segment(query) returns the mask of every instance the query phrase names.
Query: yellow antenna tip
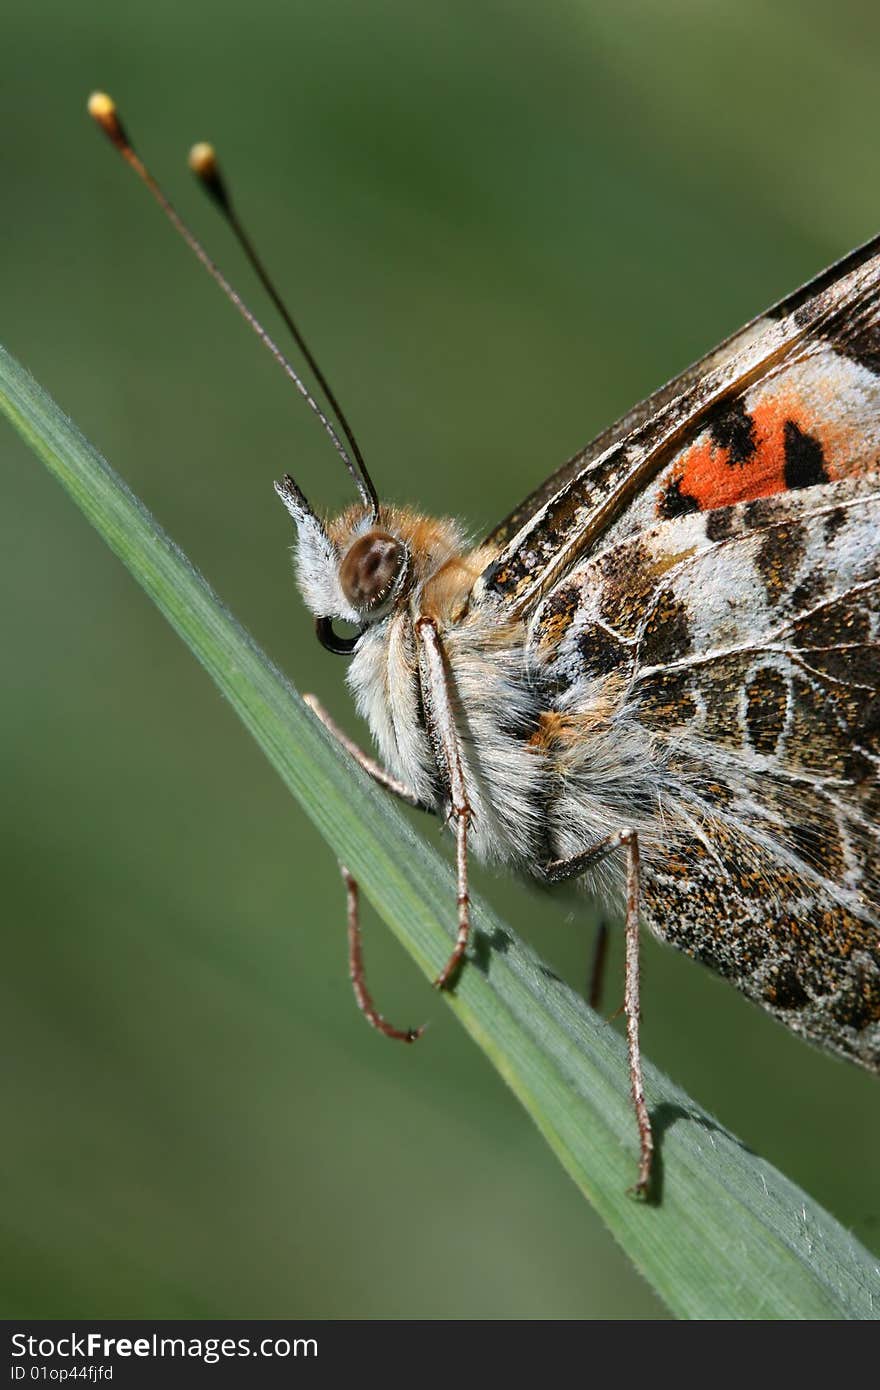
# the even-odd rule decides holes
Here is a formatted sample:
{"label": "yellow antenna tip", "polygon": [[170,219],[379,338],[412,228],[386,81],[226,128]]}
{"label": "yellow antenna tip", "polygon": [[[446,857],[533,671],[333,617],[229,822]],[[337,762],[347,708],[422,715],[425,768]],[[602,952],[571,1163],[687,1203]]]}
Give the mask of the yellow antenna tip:
{"label": "yellow antenna tip", "polygon": [[192,146],[187,160],[190,168],[214,202],[227,217],[232,215],[229,197],[220,169],[214,147],[207,142],[200,142]]}
{"label": "yellow antenna tip", "polygon": [[112,142],[123,151],[128,146],[128,140],[118,115],[116,104],[108,94],[101,92],[93,92],[88,101],[88,112]]}
{"label": "yellow antenna tip", "polygon": [[216,152],[211,144],[204,142],[200,142],[193,145],[188,156],[188,163],[190,168],[198,177],[210,179],[216,175],[217,169],[217,163]]}
{"label": "yellow antenna tip", "polygon": [[96,91],[90,95],[88,102],[88,111],[92,118],[102,124],[116,116],[116,104],[106,92]]}

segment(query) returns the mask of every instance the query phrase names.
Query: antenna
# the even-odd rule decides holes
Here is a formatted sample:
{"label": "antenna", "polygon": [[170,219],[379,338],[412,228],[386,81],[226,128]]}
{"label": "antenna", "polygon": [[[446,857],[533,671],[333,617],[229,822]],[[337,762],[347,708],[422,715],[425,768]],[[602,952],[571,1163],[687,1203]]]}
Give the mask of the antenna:
{"label": "antenna", "polygon": [[171,223],[215,282],[238,311],[292,382],[320,421],[353,480],[364,503],[369,509],[374,520],[378,518],[378,500],[373,486],[366,473],[360,474],[333,426],[311,395],[297,372],[238,294],[233,288],[179,215],[155,179],[135,151],[120,120],[115,103],[106,93],[96,92],[89,98],[88,111],[126,162],[149,190]]}
{"label": "antenna", "polygon": [[359,445],[335,394],[266,269],[240,219],[231,199],[227,183],[220,170],[215,149],[210,143],[200,142],[191,148],[188,158],[189,166],[226,222],[295,341],[338,420],[369,490],[374,491]]}

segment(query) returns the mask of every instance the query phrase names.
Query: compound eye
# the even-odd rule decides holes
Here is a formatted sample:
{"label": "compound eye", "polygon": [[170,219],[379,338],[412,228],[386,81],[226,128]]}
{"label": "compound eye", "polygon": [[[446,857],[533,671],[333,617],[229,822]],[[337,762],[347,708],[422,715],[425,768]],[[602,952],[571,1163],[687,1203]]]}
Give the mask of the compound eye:
{"label": "compound eye", "polygon": [[406,552],[402,542],[384,531],[373,530],[356,540],[345,556],[340,567],[339,578],[343,594],[352,607],[361,612],[369,612],[380,606],[390,594],[405,562]]}
{"label": "compound eye", "polygon": [[336,633],[330,619],[325,617],[316,619],[315,624],[316,634],[322,646],[328,651],[334,654],[349,655],[353,652],[362,633],[362,628],[350,637],[343,637]]}

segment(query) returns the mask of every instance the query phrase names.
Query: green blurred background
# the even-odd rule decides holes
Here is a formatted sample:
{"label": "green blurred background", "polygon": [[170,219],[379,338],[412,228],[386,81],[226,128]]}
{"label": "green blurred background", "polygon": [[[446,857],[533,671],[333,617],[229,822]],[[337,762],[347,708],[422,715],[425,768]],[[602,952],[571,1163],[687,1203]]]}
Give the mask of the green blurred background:
{"label": "green blurred background", "polygon": [[[880,29],[877,7],[853,3],[566,3],[250,0],[250,4],[16,0],[4,7],[0,61],[3,337],[105,453],[298,686],[314,689],[355,732],[340,661],[319,650],[290,578],[290,529],[270,482],[290,468],[313,500],[334,507],[351,495],[320,430],[85,117],[85,96],[96,86],[114,93],[139,145],[235,282],[262,309],[263,299],[183,164],[193,139],[214,140],[245,215],[346,406],[383,493],[487,527],[600,427],[747,318],[880,228],[876,106]],[[4,970],[1,1312],[3,1316],[604,1318],[665,1316],[501,1083],[378,921],[366,917],[368,971],[384,1011],[434,1026],[416,1049],[397,1048],[369,1030],[354,1008],[346,973],[343,900],[332,857],[190,655],[32,455],[2,430]],[[876,1248],[880,1241],[878,1081],[801,1045],[699,967],[648,942],[644,968],[644,1039],[649,1056]],[[481,872],[478,885],[568,979],[584,975],[589,924]],[[615,949],[609,1009],[622,992]]]}

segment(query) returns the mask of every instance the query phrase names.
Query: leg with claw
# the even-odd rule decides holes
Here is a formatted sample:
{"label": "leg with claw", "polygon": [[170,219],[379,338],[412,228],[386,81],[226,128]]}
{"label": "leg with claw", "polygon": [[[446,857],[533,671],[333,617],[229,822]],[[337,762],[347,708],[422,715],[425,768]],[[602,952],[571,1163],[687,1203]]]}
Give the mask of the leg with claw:
{"label": "leg with claw", "polygon": [[[366,984],[360,936],[358,884],[345,865],[340,862],[340,871],[346,888],[350,977],[358,1005],[370,1024],[389,1038],[411,1043],[421,1036],[424,1028],[400,1030],[389,1024],[376,1009]],[[314,695],[304,694],[304,701],[332,735],[352,757],[375,781],[400,799],[419,809],[431,812],[432,808],[423,803],[410,788],[387,772],[379,763],[363,751],[338,725]]]}
{"label": "leg with claw", "polygon": [[456,940],[452,953],[443,969],[433,983],[437,989],[445,988],[454,981],[466,951],[470,934],[470,903],[468,883],[467,836],[469,810],[466,805],[462,809],[454,808],[452,813],[456,816],[457,868],[457,898],[458,926]]}
{"label": "leg with claw", "polygon": [[633,1189],[635,1195],[644,1196],[649,1191],[654,1145],[651,1124],[644,1092],[639,1033],[640,1015],[639,970],[639,846],[636,831],[626,831],[608,835],[582,853],[567,860],[552,861],[544,871],[549,881],[556,882],[581,874],[619,846],[627,851],[626,915],[625,934],[625,988],[624,1003],[632,1093],[640,1140],[640,1157],[637,1181]]}
{"label": "leg with claw", "polygon": [[345,866],[340,863],[340,869],[346,886],[350,977],[358,1005],[370,1024],[387,1037],[409,1043],[418,1039],[424,1031],[424,1025],[416,1029],[401,1030],[394,1027],[377,1011],[365,982],[360,932],[358,885]]}

